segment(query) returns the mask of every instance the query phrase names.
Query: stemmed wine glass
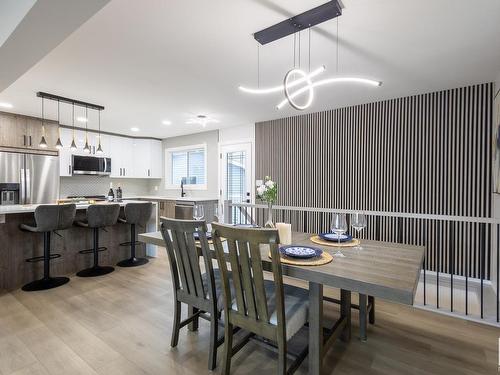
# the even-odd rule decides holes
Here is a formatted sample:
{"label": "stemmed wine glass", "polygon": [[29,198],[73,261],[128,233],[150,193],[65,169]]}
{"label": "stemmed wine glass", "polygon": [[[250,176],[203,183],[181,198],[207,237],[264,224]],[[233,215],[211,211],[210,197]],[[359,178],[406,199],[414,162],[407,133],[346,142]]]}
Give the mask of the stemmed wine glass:
{"label": "stemmed wine glass", "polygon": [[[359,236],[361,231],[365,228],[366,228],[367,222],[365,214],[358,212],[351,214],[351,224],[352,228],[356,230],[358,239],[359,241]],[[362,250],[362,248],[359,244],[355,247],[359,250]]]}
{"label": "stemmed wine glass", "polygon": [[195,204],[193,208],[193,218],[196,220],[201,220],[204,216],[204,207],[203,205]]}
{"label": "stemmed wine glass", "polygon": [[336,234],[338,239],[339,244],[340,246],[340,241],[341,235],[345,233],[348,230],[346,216],[344,213],[335,213],[332,215],[331,230],[332,232]]}

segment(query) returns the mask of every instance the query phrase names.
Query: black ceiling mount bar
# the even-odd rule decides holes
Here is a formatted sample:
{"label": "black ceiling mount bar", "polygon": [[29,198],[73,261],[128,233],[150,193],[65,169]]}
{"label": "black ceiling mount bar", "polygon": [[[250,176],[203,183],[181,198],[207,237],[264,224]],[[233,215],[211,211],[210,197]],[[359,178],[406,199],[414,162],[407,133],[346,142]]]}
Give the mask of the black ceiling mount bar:
{"label": "black ceiling mount bar", "polygon": [[342,8],[338,0],[333,0],[324,4],[305,12],[281,22],[255,33],[254,38],[262,45],[266,44],[284,37],[309,28],[316,25],[339,16],[342,14]]}
{"label": "black ceiling mount bar", "polygon": [[85,102],[56,95],[43,92],[37,92],[37,97],[39,97],[47,99],[66,103],[71,104],[78,106],[101,111],[105,109],[105,108],[106,107],[95,104]]}

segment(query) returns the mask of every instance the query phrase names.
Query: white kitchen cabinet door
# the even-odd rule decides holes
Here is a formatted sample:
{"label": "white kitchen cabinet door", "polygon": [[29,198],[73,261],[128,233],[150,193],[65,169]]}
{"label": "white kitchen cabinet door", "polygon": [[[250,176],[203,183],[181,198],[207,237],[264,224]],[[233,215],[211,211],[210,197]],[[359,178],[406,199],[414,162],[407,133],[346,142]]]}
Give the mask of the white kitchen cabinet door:
{"label": "white kitchen cabinet door", "polygon": [[72,175],[72,150],[71,152],[70,147],[72,140],[72,129],[60,128],[61,141],[64,147],[59,151],[59,158],[60,176],[67,177]]}
{"label": "white kitchen cabinet door", "polygon": [[151,171],[150,174],[150,178],[162,179],[163,173],[163,155],[162,142],[155,140],[150,140],[150,146],[151,154],[150,167]]}
{"label": "white kitchen cabinet door", "polygon": [[133,149],[133,140],[130,138],[115,136],[109,136],[111,164],[112,163],[111,177],[120,178],[133,178],[133,160],[134,156]]}
{"label": "white kitchen cabinet door", "polygon": [[133,139],[133,163],[132,176],[136,178],[150,178],[151,170],[151,159],[150,140],[146,139]]}

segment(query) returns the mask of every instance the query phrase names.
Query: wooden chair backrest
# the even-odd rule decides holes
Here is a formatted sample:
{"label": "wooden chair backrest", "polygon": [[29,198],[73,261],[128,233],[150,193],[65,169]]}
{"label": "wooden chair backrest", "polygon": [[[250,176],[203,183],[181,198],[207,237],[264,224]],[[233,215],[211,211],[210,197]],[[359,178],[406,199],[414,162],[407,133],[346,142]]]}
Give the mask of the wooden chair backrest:
{"label": "wooden chair backrest", "polygon": [[[282,273],[278,248],[279,238],[277,229],[241,228],[233,226],[212,223],[212,235],[222,279],[224,293],[225,311],[227,321],[238,326],[270,339],[276,340],[278,335],[284,337],[285,327],[284,299]],[[272,270],[275,286],[275,303],[277,315],[277,327],[269,323],[271,313],[268,308],[268,297],[264,285],[264,278],[261,251],[261,245],[269,245],[264,248],[266,255],[269,248],[272,260]],[[233,283],[234,297],[231,292],[230,283]],[[231,278],[227,266],[228,262],[231,267]],[[228,252],[224,252],[224,242],[226,243]]]}
{"label": "wooden chair backrest", "polygon": [[[214,273],[210,249],[206,235],[207,229],[205,221],[170,219],[161,217],[161,232],[165,242],[170,265],[176,298],[183,302],[203,310],[212,312],[217,300],[216,295]],[[198,233],[201,250],[201,254],[204,260],[204,266],[208,281],[207,285],[203,285],[202,270],[200,266],[200,258],[194,233]]]}

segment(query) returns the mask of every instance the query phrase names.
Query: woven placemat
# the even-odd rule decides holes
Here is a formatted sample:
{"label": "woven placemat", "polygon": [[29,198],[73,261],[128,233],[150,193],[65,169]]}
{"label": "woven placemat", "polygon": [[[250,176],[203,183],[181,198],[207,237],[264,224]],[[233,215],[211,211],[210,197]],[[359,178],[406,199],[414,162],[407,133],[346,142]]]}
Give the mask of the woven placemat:
{"label": "woven placemat", "polygon": [[358,246],[361,242],[357,239],[352,239],[351,241],[345,242],[327,241],[322,239],[317,235],[315,235],[309,238],[314,243],[326,246],[341,247],[351,247]]}
{"label": "woven placemat", "polygon": [[[294,258],[281,254],[280,260],[282,264],[285,264],[301,266],[317,266],[324,265],[330,263],[333,259],[332,255],[325,251],[323,251],[321,256],[312,258],[304,259]],[[271,252],[267,255],[271,258]]]}

